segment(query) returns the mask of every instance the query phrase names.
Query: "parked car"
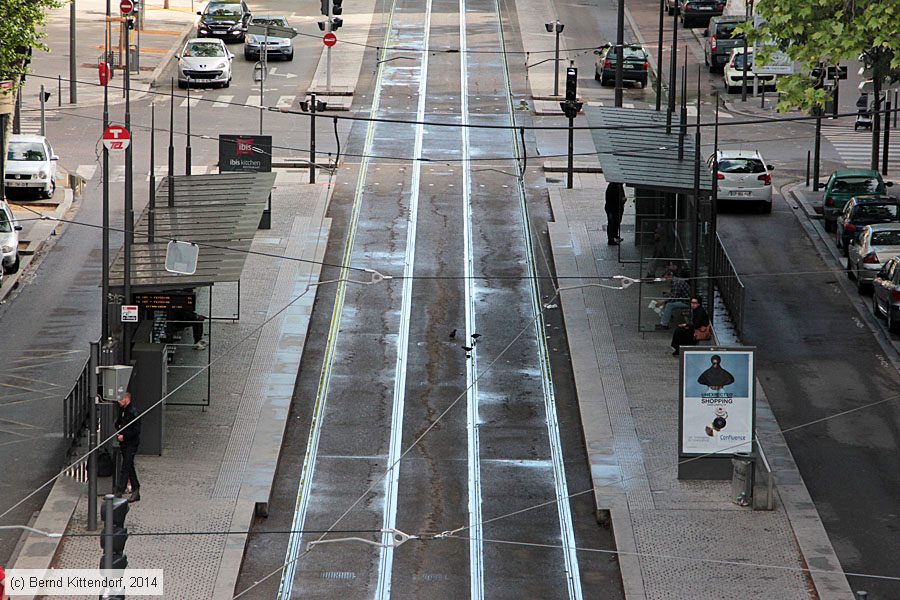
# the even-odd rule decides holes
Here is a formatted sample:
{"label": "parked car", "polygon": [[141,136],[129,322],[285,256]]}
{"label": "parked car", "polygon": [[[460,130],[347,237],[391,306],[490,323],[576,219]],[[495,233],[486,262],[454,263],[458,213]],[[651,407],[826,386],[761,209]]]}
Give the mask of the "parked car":
{"label": "parked car", "polygon": [[887,319],[889,330],[894,333],[900,333],[900,265],[900,256],[894,256],[888,260],[876,275],[873,281],[873,298],[872,302],[873,312],[876,317]]}
{"label": "parked car", "polygon": [[705,32],[704,55],[704,61],[710,72],[723,68],[728,61],[731,51],[736,48],[743,48],[745,41],[743,35],[735,31],[736,27],[745,21],[745,17],[722,16],[712,17]]}
{"label": "parked car", "polygon": [[[640,84],[642,88],[647,87],[649,74],[649,55],[641,45],[629,45],[624,47],[623,76],[623,81],[632,81]],[[595,62],[595,79],[603,85],[615,84],[615,75],[618,52],[615,46],[607,44],[602,49],[593,51],[598,57]]]}
{"label": "parked car", "polygon": [[58,159],[46,137],[37,135],[12,134],[9,139],[7,150],[7,160],[5,166],[5,184],[8,196],[12,197],[18,192],[35,194],[48,199],[52,197],[55,191]]}
{"label": "parked car", "polygon": [[0,269],[0,281],[2,281],[2,275],[15,273],[19,270],[20,262],[19,249],[19,233],[22,229],[15,218],[9,206],[4,200],[0,200],[0,263],[2,263],[2,269]]}
{"label": "parked car", "polygon": [[857,239],[860,231],[866,224],[900,222],[900,200],[885,196],[872,196],[856,196],[846,203],[843,209],[836,219],[835,241],[838,248],[843,249],[845,257],[850,242]]}
{"label": "parked car", "polygon": [[871,286],[877,274],[888,260],[894,256],[900,255],[900,223],[883,223],[864,226],[857,241],[850,243],[848,250],[847,272],[849,277],[856,280],[857,288],[860,293]]}
{"label": "parked car", "polygon": [[766,163],[761,154],[755,150],[720,150],[717,154],[710,156],[707,163],[711,171],[714,166],[714,161],[718,161],[717,182],[718,190],[718,199],[723,200],[732,200],[757,204],[762,212],[771,213],[773,200],[772,183],[770,171],[775,168],[771,165]]}
{"label": "parked car", "polygon": [[830,176],[825,186],[823,201],[823,211],[824,227],[827,232],[835,232],[837,215],[842,211],[847,201],[854,196],[865,195],[886,195],[886,188],[892,186],[893,182],[884,182],[878,172],[874,170],[837,170]]}
{"label": "parked car", "polygon": [[[259,60],[261,53],[261,48],[265,43],[267,58],[280,57],[292,62],[294,55],[292,39],[270,35],[248,34],[245,39],[244,46],[244,57],[248,60]],[[256,16],[250,21],[250,25],[269,26],[275,26],[283,28],[291,28],[285,16]]]}
{"label": "parked car", "polygon": [[221,39],[189,39],[180,54],[176,55],[178,62],[178,83],[179,87],[208,85],[224,87],[229,87],[232,77],[232,63],[234,56],[227,48]]}
{"label": "parked car", "polygon": [[228,41],[243,42],[252,14],[247,4],[242,0],[214,0],[207,5],[204,11],[196,13],[201,17],[198,26],[199,37],[219,37]]}
{"label": "parked car", "polygon": [[711,17],[722,15],[726,4],[724,1],[716,0],[680,0],[679,7],[680,19],[684,28],[696,27],[700,25],[704,26],[708,24]]}
{"label": "parked car", "polygon": [[[728,93],[734,93],[739,92],[744,80],[744,65],[745,55],[743,46],[731,50],[729,57],[723,69],[723,77],[725,88]],[[772,74],[756,75],[753,70],[753,48],[748,48],[746,55],[748,56],[747,71],[747,83],[748,87],[752,86],[755,77],[760,87],[774,87],[776,84],[776,76]]]}

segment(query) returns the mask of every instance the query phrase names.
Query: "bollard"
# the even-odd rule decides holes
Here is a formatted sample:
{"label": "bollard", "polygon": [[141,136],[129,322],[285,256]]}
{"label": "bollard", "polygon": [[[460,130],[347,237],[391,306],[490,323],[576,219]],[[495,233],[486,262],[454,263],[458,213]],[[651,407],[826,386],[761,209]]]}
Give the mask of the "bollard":
{"label": "bollard", "polygon": [[856,592],[857,600],[866,600],[868,597],[868,593],[865,591],[858,591]]}
{"label": "bollard", "polygon": [[753,476],[755,457],[750,453],[740,452],[734,454],[732,460],[733,471],[732,478],[731,498],[734,503],[744,507],[751,506],[753,490]]}
{"label": "bollard", "polygon": [[807,152],[806,171],[806,187],[808,188],[810,184],[810,174],[811,156],[811,152],[809,151]]}
{"label": "bollard", "polygon": [[61,80],[62,82],[61,75],[58,75],[58,107],[61,107],[61,99],[62,95],[61,93],[62,87]]}

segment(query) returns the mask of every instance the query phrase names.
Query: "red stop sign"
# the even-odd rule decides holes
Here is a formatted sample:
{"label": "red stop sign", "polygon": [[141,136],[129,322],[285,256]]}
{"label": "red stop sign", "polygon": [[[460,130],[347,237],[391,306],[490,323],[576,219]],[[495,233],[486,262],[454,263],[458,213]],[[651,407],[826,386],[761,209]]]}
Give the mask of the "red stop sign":
{"label": "red stop sign", "polygon": [[118,125],[110,125],[104,132],[102,137],[104,146],[110,150],[124,150],[130,145],[130,133],[125,127]]}
{"label": "red stop sign", "polygon": [[134,9],[134,4],[132,0],[121,0],[119,7],[122,14],[128,15],[132,13]]}
{"label": "red stop sign", "polygon": [[328,32],[323,37],[323,42],[325,46],[330,47],[334,46],[337,42],[337,38],[334,33]]}

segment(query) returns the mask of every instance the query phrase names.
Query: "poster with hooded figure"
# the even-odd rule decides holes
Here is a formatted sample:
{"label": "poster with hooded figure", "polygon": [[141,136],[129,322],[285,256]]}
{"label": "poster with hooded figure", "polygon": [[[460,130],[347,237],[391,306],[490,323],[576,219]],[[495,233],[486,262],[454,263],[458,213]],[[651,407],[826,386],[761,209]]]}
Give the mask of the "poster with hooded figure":
{"label": "poster with hooded figure", "polygon": [[755,416],[754,403],[754,354],[752,349],[698,349],[684,349],[682,367],[681,444],[681,454],[733,454],[737,452],[751,452]]}

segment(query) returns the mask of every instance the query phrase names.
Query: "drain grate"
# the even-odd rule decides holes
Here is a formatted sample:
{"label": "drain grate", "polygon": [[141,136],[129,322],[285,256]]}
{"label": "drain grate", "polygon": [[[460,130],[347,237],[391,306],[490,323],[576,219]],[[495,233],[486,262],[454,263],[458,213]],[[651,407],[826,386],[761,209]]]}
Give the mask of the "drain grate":
{"label": "drain grate", "polygon": [[339,571],[330,571],[321,573],[321,578],[325,579],[334,580],[348,580],[355,579],[355,573],[351,572]]}

